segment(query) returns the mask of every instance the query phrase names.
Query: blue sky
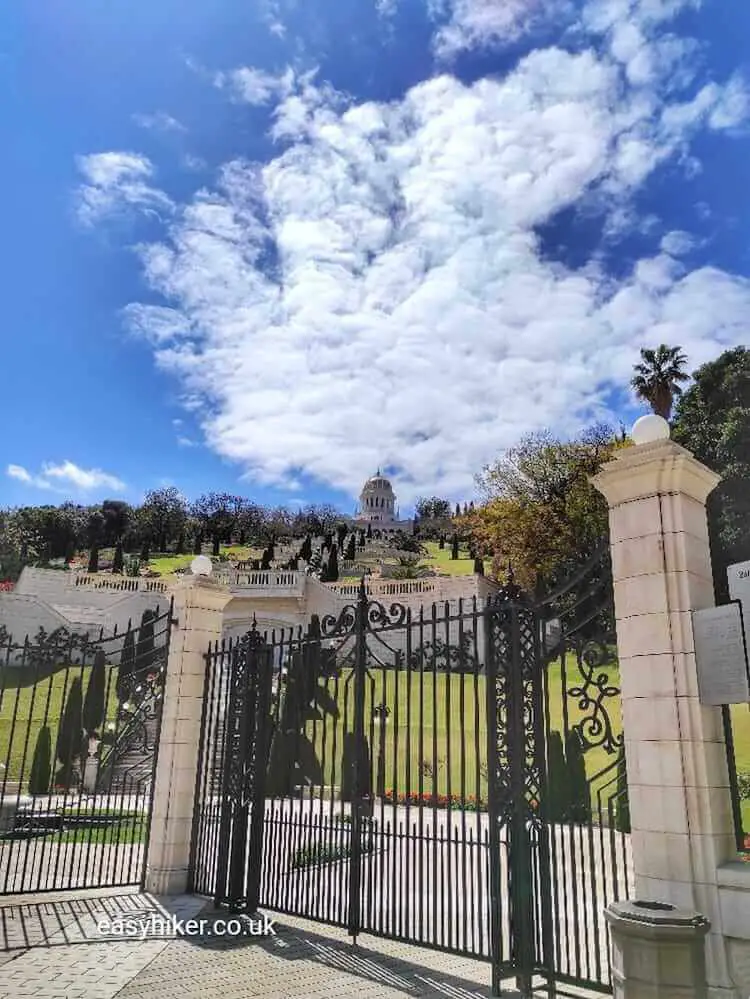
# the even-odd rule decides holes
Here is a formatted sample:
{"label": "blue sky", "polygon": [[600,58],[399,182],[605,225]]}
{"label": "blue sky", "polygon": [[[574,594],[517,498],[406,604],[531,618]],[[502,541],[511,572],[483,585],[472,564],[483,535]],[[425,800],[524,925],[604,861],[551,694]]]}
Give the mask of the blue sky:
{"label": "blue sky", "polygon": [[595,419],[632,420],[638,413],[626,385],[640,345],[680,342],[695,367],[727,347],[750,342],[747,170],[750,110],[743,39],[750,37],[750,7],[712,0],[379,0],[225,0],[204,4],[157,0],[77,0],[76,5],[11,3],[0,12],[0,194],[3,221],[5,431],[0,444],[0,503],[8,505],[121,496],[137,503],[146,489],[173,483],[191,497],[209,489],[240,491],[266,503],[332,501],[349,510],[362,480],[380,464],[391,473],[404,508],[420,493],[469,498],[474,472],[525,433],[545,426],[569,434]]}

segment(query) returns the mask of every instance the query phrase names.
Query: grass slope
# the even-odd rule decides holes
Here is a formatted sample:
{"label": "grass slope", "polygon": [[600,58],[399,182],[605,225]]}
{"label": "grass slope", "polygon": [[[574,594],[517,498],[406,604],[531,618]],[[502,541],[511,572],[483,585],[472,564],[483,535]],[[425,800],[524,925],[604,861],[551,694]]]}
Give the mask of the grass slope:
{"label": "grass slope", "polygon": [[[60,720],[67,695],[74,679],[80,676],[84,700],[92,667],[71,666],[46,675],[37,675],[33,669],[7,666],[2,671],[2,687],[0,691],[0,762],[6,768],[0,770],[0,781],[20,781],[24,784],[28,781],[34,751],[39,730],[46,724],[50,729],[52,749],[54,753]],[[106,674],[107,694],[107,721],[115,721],[117,713],[117,700],[115,685],[117,669],[109,666]]]}

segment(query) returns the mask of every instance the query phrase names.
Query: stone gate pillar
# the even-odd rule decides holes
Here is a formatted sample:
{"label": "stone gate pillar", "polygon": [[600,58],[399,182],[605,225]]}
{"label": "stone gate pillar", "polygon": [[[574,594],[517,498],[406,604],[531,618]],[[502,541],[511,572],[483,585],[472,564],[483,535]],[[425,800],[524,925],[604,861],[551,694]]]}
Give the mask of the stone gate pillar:
{"label": "stone gate pillar", "polygon": [[592,481],[608,500],[618,648],[632,834],[631,839],[636,896],[645,900],[663,901],[704,914],[712,923],[706,946],[709,995],[714,999],[735,999],[722,931],[717,868],[736,854],[725,746],[720,708],[700,706],[698,695],[691,612],[715,605],[705,503],[720,478],[692,457],[688,451],[669,440],[667,423],[649,416],[645,434],[634,427],[634,439],[662,435],[662,439],[637,444],[606,465]]}
{"label": "stone gate pillar", "polygon": [[221,638],[224,608],[232,598],[231,593],[207,576],[186,575],[174,590],[174,614],[176,621],[171,638],[165,681],[163,710],[155,780],[153,808],[146,866],[145,890],[157,894],[177,894],[185,892],[187,887],[194,800],[197,772],[201,721],[206,669],[206,654],[211,643]]}

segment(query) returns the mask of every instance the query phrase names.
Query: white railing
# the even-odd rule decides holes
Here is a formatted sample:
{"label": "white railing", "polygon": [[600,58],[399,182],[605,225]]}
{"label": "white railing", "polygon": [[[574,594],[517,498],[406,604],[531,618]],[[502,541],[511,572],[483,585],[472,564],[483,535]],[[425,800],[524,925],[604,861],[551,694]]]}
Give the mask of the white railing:
{"label": "white railing", "polygon": [[[408,594],[427,594],[434,593],[439,589],[434,580],[370,580],[365,579],[365,589],[368,594],[386,596],[396,596]],[[358,595],[360,585],[355,584],[332,583],[328,585],[331,590],[342,596],[351,597]]]}
{"label": "white railing", "polygon": [[228,570],[215,570],[213,574],[217,581],[232,588],[273,590],[300,593],[304,592],[305,574],[301,572],[282,570],[262,570],[249,572],[239,572]]}
{"label": "white railing", "polygon": [[76,574],[75,579],[75,587],[83,587],[98,590],[104,589],[123,592],[166,592],[168,588],[167,582],[159,579],[148,579],[131,577],[101,576],[94,574]]}

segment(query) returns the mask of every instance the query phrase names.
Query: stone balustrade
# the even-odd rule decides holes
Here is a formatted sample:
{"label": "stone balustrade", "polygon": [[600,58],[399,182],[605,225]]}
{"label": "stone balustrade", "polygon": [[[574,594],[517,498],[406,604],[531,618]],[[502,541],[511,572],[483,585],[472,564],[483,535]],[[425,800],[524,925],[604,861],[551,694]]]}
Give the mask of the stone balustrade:
{"label": "stone balustrade", "polygon": [[87,588],[97,590],[108,590],[124,592],[159,593],[165,593],[169,585],[165,580],[136,577],[107,576],[95,574],[76,574],[74,578],[74,585],[78,588]]}

